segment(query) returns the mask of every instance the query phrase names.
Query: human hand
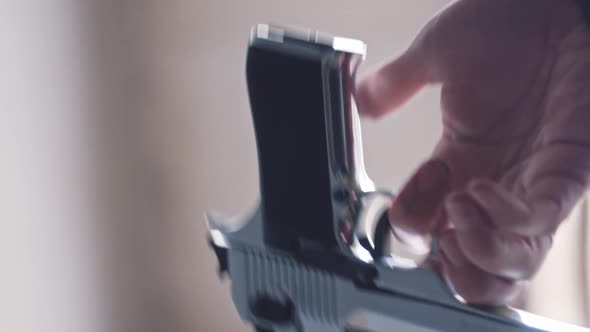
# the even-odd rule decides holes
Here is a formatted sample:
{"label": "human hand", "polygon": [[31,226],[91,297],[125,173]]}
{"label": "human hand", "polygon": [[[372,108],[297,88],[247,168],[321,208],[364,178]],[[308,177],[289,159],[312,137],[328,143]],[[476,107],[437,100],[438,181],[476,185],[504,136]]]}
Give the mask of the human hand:
{"label": "human hand", "polygon": [[443,274],[469,303],[505,304],[516,294],[520,285],[537,271],[551,246],[554,232],[585,191],[590,173],[590,30],[585,24],[572,0],[460,0],[453,3],[428,22],[408,49],[400,56],[369,74],[357,86],[356,96],[361,115],[379,117],[399,107],[426,84],[442,84],[441,99],[443,134],[428,161],[421,165],[402,190],[390,209],[390,220],[394,225],[423,234],[436,233],[440,241],[440,257]]}

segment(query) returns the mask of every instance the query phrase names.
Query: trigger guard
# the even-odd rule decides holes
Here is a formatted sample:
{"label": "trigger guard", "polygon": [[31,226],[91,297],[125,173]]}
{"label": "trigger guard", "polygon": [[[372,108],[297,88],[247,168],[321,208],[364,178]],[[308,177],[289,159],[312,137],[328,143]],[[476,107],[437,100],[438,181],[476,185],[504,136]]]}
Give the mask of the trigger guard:
{"label": "trigger guard", "polygon": [[396,268],[401,268],[406,269],[421,266],[436,250],[436,242],[433,238],[417,235],[403,230],[390,224],[388,216],[388,211],[392,201],[396,197],[393,193],[386,191],[369,192],[361,196],[361,208],[357,218],[355,235],[363,247],[370,252],[375,262],[381,262]]}

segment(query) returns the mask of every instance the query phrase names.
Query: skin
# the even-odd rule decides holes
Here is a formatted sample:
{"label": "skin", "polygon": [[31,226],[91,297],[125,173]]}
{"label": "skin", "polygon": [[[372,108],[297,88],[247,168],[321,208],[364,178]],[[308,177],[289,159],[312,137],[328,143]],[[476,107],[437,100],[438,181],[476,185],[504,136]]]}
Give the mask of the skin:
{"label": "skin", "polygon": [[427,23],[411,45],[399,56],[373,70],[358,83],[356,94],[359,111],[366,117],[378,118],[399,108],[424,86],[430,84],[440,84],[443,132],[429,159],[422,164],[404,186],[390,209],[390,219],[393,225],[425,235],[437,235],[440,240],[440,267],[444,276],[467,302],[478,304],[506,304],[515,296],[523,283],[536,273],[551,246],[554,233],[587,189],[590,172],[590,31],[572,0],[460,0],[453,2]]}

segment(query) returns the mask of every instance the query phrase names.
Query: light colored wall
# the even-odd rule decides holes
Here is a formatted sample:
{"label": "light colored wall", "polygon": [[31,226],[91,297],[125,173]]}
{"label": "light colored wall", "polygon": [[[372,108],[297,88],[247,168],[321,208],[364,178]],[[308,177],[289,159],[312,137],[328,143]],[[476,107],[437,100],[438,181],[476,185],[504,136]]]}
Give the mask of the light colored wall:
{"label": "light colored wall", "polygon": [[[246,92],[244,69],[245,53],[250,26],[262,22],[299,25],[365,41],[368,45],[368,58],[361,71],[393,55],[409,43],[424,22],[448,2],[442,0],[356,1],[282,1],[96,0],[82,3],[62,0],[43,6],[24,0],[7,6],[9,39],[12,58],[0,61],[13,76],[0,76],[1,86],[11,86],[23,79],[22,86],[16,85],[16,104],[9,104],[1,114],[2,174],[7,176],[0,188],[0,197],[8,197],[0,211],[4,278],[11,283],[0,300],[0,310],[15,315],[0,315],[0,331],[248,331],[238,318],[229,297],[229,282],[217,279],[215,256],[207,246],[203,213],[210,209],[242,214],[254,206],[258,189],[256,152]],[[378,122],[363,122],[366,166],[371,177],[382,186],[398,188],[414,168],[428,154],[440,132],[437,87],[428,88],[396,114]],[[534,311],[581,324],[585,318],[580,257],[582,223],[570,222],[555,243],[564,248],[556,250],[531,290]],[[41,315],[47,320],[26,320]],[[3,328],[22,325],[29,329]],[[22,251],[24,244],[35,250]]]}
{"label": "light colored wall", "polygon": [[90,145],[88,68],[87,55],[83,36],[85,16],[79,3],[66,0],[46,1],[8,1],[0,3],[0,277],[0,331],[36,332],[41,331],[53,332],[70,331],[100,332],[108,329],[106,315],[100,306],[104,292],[101,288],[97,230],[98,220],[94,204],[92,179],[93,151]]}

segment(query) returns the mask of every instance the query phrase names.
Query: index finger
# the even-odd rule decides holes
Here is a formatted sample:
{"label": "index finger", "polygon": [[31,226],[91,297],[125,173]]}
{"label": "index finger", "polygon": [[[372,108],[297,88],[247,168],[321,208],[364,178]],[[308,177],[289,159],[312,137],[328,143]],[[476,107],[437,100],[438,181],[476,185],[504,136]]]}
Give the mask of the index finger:
{"label": "index finger", "polygon": [[420,90],[429,81],[422,49],[421,47],[412,47],[401,55],[366,75],[358,84],[356,88],[356,99],[359,111],[361,114],[376,118],[381,116],[397,108],[403,104]]}

